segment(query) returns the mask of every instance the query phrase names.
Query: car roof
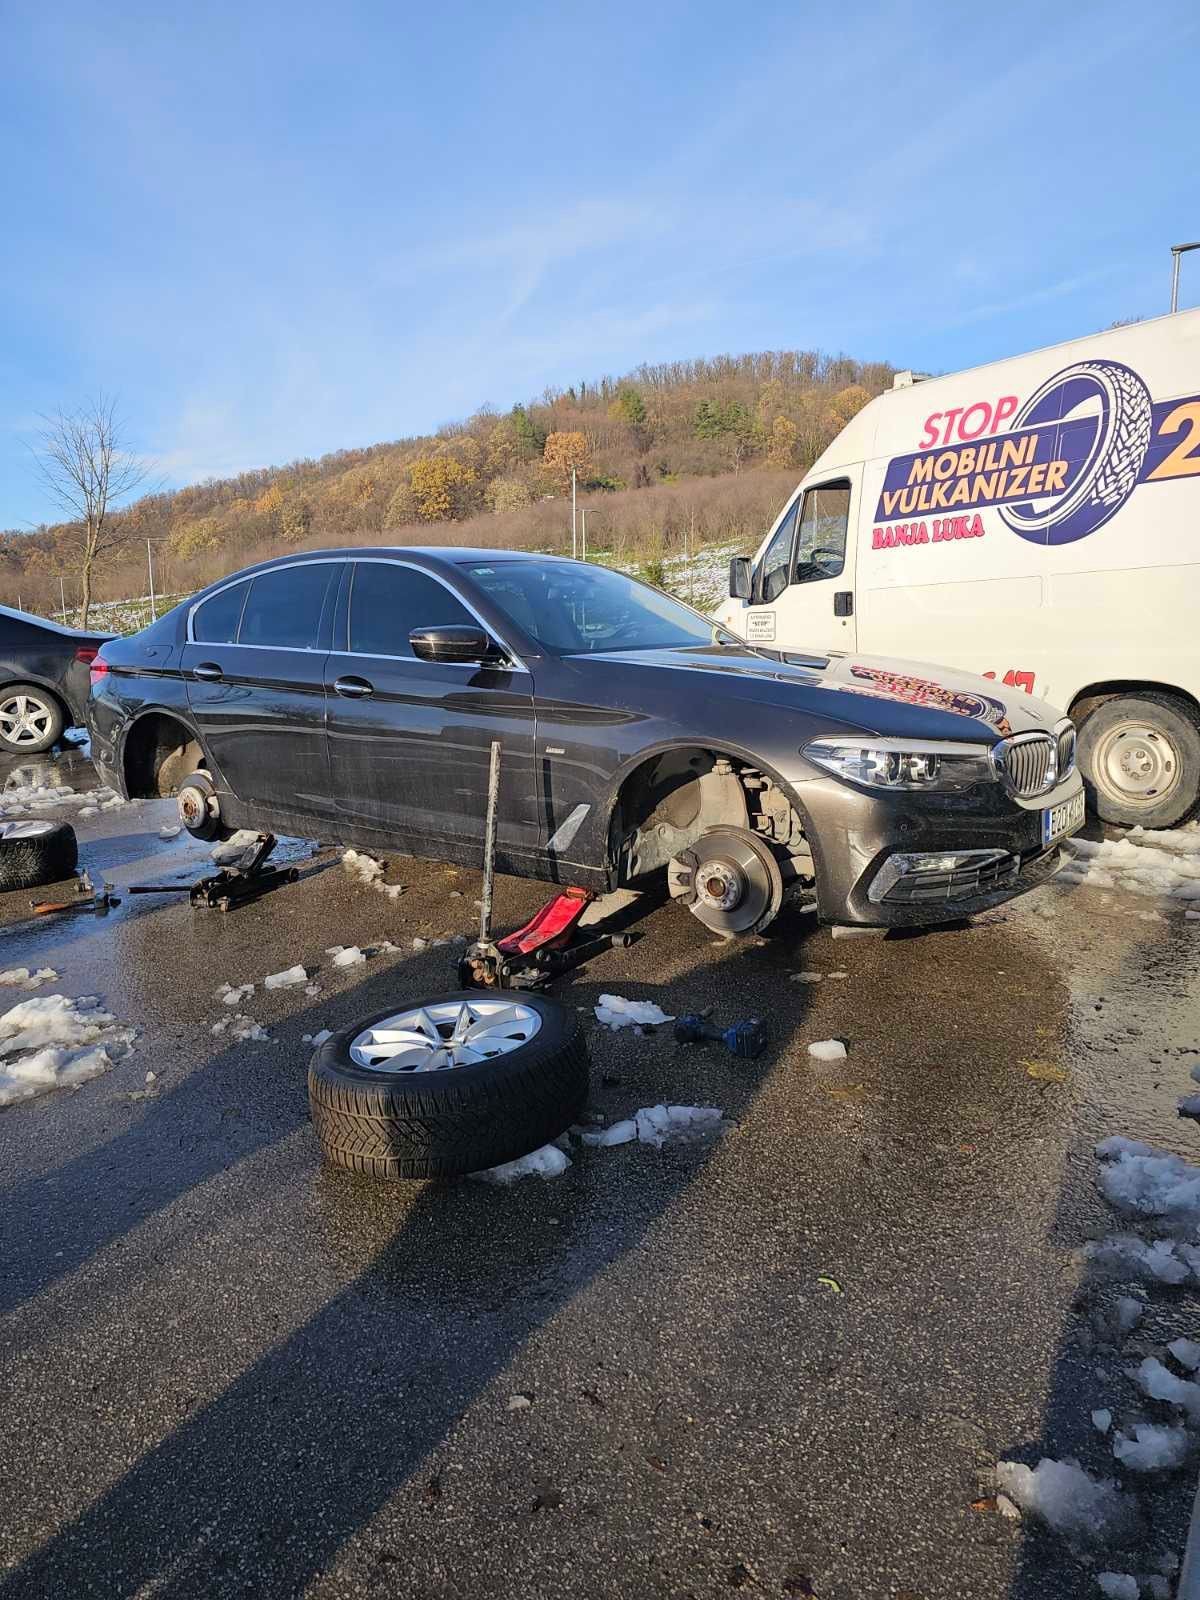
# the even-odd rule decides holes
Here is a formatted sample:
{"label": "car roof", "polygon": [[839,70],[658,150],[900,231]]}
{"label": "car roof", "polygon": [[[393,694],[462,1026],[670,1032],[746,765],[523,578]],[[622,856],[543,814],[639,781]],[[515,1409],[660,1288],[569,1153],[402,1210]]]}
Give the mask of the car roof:
{"label": "car roof", "polygon": [[276,562],[285,563],[308,558],[352,558],[356,556],[385,556],[414,557],[419,559],[459,565],[468,565],[481,562],[510,561],[529,562],[563,561],[569,558],[543,552],[490,547],[424,546],[382,545],[378,546],[359,546],[299,551],[292,555],[275,558]]}

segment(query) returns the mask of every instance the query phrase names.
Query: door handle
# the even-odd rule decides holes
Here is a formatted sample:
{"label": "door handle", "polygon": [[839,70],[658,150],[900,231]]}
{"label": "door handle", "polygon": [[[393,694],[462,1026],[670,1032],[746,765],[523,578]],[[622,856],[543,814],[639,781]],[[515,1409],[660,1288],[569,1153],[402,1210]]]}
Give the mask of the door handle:
{"label": "door handle", "polygon": [[833,599],[834,603],[833,608],[835,617],[849,617],[853,615],[854,608],[852,591],[842,591],[834,594]]}
{"label": "door handle", "polygon": [[211,662],[198,663],[193,669],[193,678],[204,681],[219,681],[223,675],[219,665]]}
{"label": "door handle", "polygon": [[341,697],[353,699],[360,699],[370,697],[374,692],[373,684],[362,678],[351,676],[337,678],[333,686],[336,693]]}

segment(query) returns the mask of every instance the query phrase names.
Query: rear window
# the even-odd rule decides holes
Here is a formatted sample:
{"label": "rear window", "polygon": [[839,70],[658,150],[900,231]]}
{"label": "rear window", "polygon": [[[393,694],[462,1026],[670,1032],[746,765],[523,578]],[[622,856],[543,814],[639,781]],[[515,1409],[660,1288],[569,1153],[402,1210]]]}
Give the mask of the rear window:
{"label": "rear window", "polygon": [[261,574],[252,579],[237,640],[239,644],[311,650],[318,647],[324,598],[332,575],[337,569],[332,563],[309,563]]}
{"label": "rear window", "polygon": [[210,643],[236,643],[243,606],[250,586],[248,582],[241,582],[221,591],[198,606],[191,621],[194,641]]}

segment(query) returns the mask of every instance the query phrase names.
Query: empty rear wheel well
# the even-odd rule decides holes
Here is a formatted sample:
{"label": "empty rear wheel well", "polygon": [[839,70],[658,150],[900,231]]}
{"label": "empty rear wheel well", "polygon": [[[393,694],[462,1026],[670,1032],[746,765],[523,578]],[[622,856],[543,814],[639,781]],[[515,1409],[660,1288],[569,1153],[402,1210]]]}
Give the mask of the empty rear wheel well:
{"label": "empty rear wheel well", "polygon": [[139,719],[128,735],[123,756],[125,780],[130,798],[157,798],[175,796],[183,779],[203,765],[204,759],[201,747],[192,730],[179,720],[167,714],[152,713]]}
{"label": "empty rear wheel well", "polygon": [[610,817],[609,852],[621,882],[638,878],[661,868],[709,829],[723,825],[746,829],[760,836],[773,847],[785,877],[812,873],[811,857],[801,817],[772,777],[744,760],[713,748],[681,745],[644,760],[622,783]]}

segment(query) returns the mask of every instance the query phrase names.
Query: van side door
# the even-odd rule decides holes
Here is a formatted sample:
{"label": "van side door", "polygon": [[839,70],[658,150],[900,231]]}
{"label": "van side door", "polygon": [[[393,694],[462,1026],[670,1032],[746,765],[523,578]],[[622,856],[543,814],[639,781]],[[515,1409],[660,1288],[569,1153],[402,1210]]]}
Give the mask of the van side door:
{"label": "van side door", "polygon": [[751,642],[797,652],[852,651],[858,647],[855,608],[856,537],[862,470],[858,467],[806,485],[790,505],[754,569],[751,597],[729,622]]}

